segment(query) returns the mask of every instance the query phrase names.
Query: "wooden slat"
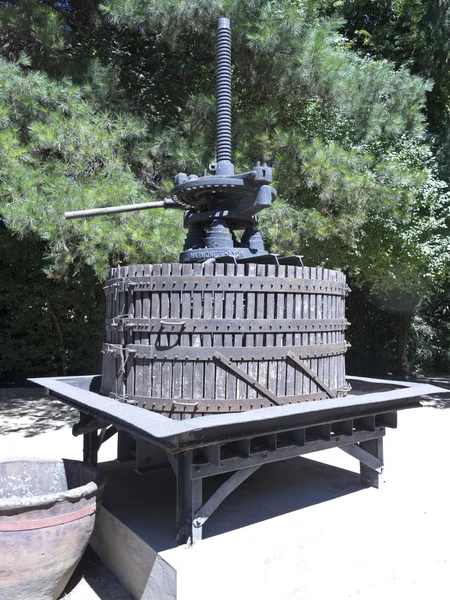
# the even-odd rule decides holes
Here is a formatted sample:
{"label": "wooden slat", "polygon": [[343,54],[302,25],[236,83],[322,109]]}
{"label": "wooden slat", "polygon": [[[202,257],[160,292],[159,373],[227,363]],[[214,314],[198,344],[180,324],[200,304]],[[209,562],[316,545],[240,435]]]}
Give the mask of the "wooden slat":
{"label": "wooden slat", "polygon": [[[294,318],[297,320],[301,320],[303,316],[302,296],[300,294],[296,294],[294,300]],[[300,395],[302,391],[303,374],[296,370],[294,372],[294,394]],[[296,332],[293,337],[293,342],[294,350],[301,345],[302,341],[302,335]]]}
{"label": "wooden slat", "polygon": [[[212,359],[205,367],[204,397],[209,398],[215,398],[215,386],[216,374],[215,376],[216,367]],[[205,291],[203,294],[203,317],[206,319],[213,317],[213,291]],[[213,346],[213,336],[210,332],[201,336],[203,346],[211,348],[211,355],[213,352],[212,348]],[[215,264],[204,264],[204,275],[210,277],[214,275],[215,269]]]}
{"label": "wooden slat", "polygon": [[[172,395],[174,399],[181,399],[182,397],[183,378],[182,373],[182,363],[176,360],[173,365],[173,371],[172,375],[173,379],[172,388]],[[181,320],[181,292],[172,292],[170,299],[170,318],[177,320]],[[172,266],[172,274],[176,276],[181,275],[181,264],[175,262]],[[181,341],[181,335],[170,335],[170,345],[182,342]]]}
{"label": "wooden slat", "polygon": [[299,368],[305,372],[310,379],[314,382],[318,389],[325,392],[329,398],[335,397],[335,393],[328,387],[321,377],[316,374],[307,366],[305,362],[299,359],[299,357],[292,352],[288,352],[288,360],[292,361]]}
{"label": "wooden slat", "polygon": [[[135,376],[134,386],[135,394],[148,395],[148,390],[145,381],[146,377],[144,360],[138,357],[135,361],[134,371],[135,369],[134,378]],[[143,309],[143,299],[144,295],[148,295],[148,292],[135,293],[135,318],[141,318],[144,316]],[[146,334],[142,334],[138,332],[129,331],[130,335],[136,344],[146,344],[148,337]],[[145,267],[142,265],[138,265],[136,271],[138,275],[144,275]],[[129,388],[129,383],[127,378],[127,391]]]}
{"label": "wooden slat", "polygon": [[[246,295],[246,318],[253,319],[256,317],[256,294],[252,291],[248,291]],[[253,379],[257,379],[258,375],[258,366],[256,362],[252,360],[241,365],[240,365]],[[249,280],[256,277],[256,264],[249,264],[247,267],[247,274]],[[255,347],[255,338],[254,334],[246,334],[246,347]],[[255,390],[248,386],[246,387],[246,397],[251,398],[256,398],[257,394]]]}
{"label": "wooden slat", "polygon": [[[286,370],[286,395],[290,396],[294,395],[295,385],[295,370],[287,363]],[[294,319],[295,297],[291,294],[286,294],[286,319]],[[293,346],[293,334],[288,332],[286,336],[285,342],[286,346],[292,348]],[[293,266],[287,266],[287,277],[292,278],[294,277],[295,269]]]}
{"label": "wooden slat", "polygon": [[[267,375],[268,379],[267,387],[275,394],[277,391],[277,361],[268,361]],[[275,294],[269,292],[266,296],[266,319],[274,319],[275,315]],[[266,334],[265,339],[265,346],[271,347],[275,345],[275,334]],[[268,265],[266,273],[268,278],[275,278],[276,269],[275,265]]]}
{"label": "wooden slat", "polygon": [[[193,368],[193,398],[200,398],[204,397],[204,363],[194,363]],[[192,300],[192,318],[202,318],[203,314],[203,290],[192,292],[193,299]],[[192,264],[192,272],[193,276],[202,274],[203,268],[203,264]],[[192,337],[192,345],[195,346],[201,347],[202,343],[201,336],[193,334]]]}
{"label": "wooden slat", "polygon": [[274,405],[278,405],[277,396],[271,392],[259,382],[229,360],[220,353],[221,352],[216,351],[213,356],[216,363],[222,368],[232,372],[239,378],[242,379],[248,383],[249,387],[254,388],[258,395],[259,395],[270,400]]}
{"label": "wooden slat", "polygon": [[[161,379],[162,369],[161,361],[154,361],[149,371],[149,375],[151,379],[151,393],[152,397],[161,397],[162,395]],[[150,293],[150,312],[152,317],[159,318],[161,317],[161,298],[159,293]],[[156,346],[159,340],[159,333],[151,333],[149,339],[149,346]],[[151,275],[155,277],[161,275],[162,269],[162,265],[152,265]]]}
{"label": "wooden slat", "polygon": [[[215,397],[225,397],[226,389],[226,373],[221,369],[216,368],[215,373],[216,384]],[[218,319],[222,319],[224,315],[224,291],[215,291],[214,294],[213,316]],[[213,334],[213,345],[215,348],[219,347],[223,347],[223,334]],[[224,275],[226,265],[218,263],[214,264],[215,270],[215,277],[220,277]]]}
{"label": "wooden slat", "polygon": [[[278,396],[282,396],[286,395],[286,374],[287,366],[285,361],[277,361],[277,383],[276,392]],[[276,318],[285,319],[286,294],[280,293],[276,295]],[[285,346],[285,334],[277,333],[275,336],[275,346]],[[286,277],[286,266],[278,266],[277,279],[282,279]]]}
{"label": "wooden slat", "polygon": [[[311,384],[312,380],[284,360],[289,349],[299,353],[309,370],[316,374],[329,390],[345,385],[344,355],[324,356],[325,351],[344,353],[344,332],[337,321],[345,319],[345,301],[343,295],[329,294],[327,290],[345,289],[345,275],[331,270],[255,264],[240,265],[220,264],[193,264],[137,265],[113,268],[109,270],[108,281],[145,280],[157,282],[153,292],[150,285],[125,291],[120,286],[106,294],[107,332],[106,347],[135,350],[126,360],[125,369],[126,391],[121,386],[120,367],[122,359],[120,353],[105,355],[102,371],[102,390],[106,393],[122,394],[150,398],[171,398],[182,401],[196,399],[256,399],[259,394],[232,372],[225,373],[212,362],[213,349],[223,349],[223,354],[232,358],[233,364],[271,392],[281,397],[294,397],[318,392],[317,385]],[[272,332],[265,326],[258,331],[258,324],[275,318],[284,329]],[[188,318],[188,326],[184,330],[181,325],[168,327],[158,321],[162,318],[178,323]],[[193,278],[202,283],[197,288],[183,289],[181,282]],[[209,323],[207,332],[195,330],[195,321]],[[324,326],[307,331],[308,321],[317,320]],[[254,320],[245,324],[245,333],[235,327],[239,320]],[[173,276],[180,284],[174,288],[163,284]],[[318,357],[308,358],[305,346],[312,346]],[[129,315],[137,321],[113,320],[120,315]],[[291,325],[301,320],[303,330],[295,331]],[[320,282],[319,289],[305,290],[312,282]],[[207,280],[220,282],[222,277],[224,282],[219,287],[207,284]],[[242,289],[238,280],[247,282]],[[240,356],[240,347],[247,349]],[[250,403],[255,409],[259,402]]]}
{"label": "wooden slat", "polygon": [[[245,307],[246,297],[243,292],[237,292],[235,295],[235,316],[236,320],[244,319],[246,318]],[[242,398],[246,397],[246,383],[240,380],[236,380],[236,398]],[[243,334],[235,334],[234,339],[235,347],[243,347]],[[236,275],[241,277],[245,275],[246,265],[241,264],[236,266]]]}
{"label": "wooden slat", "polygon": [[[168,360],[162,362],[161,369],[161,393],[163,397],[172,397],[172,361]],[[161,318],[166,319],[170,318],[170,296],[171,292],[167,291],[160,294],[161,298],[160,314]],[[171,347],[170,341],[171,335],[167,333],[165,333],[163,328],[159,341],[159,344],[167,347]],[[162,276],[171,276],[172,265],[169,263],[162,265]]]}
{"label": "wooden slat", "polygon": [[[316,297],[316,316],[317,320],[323,319],[323,296],[319,293]],[[325,361],[320,359],[316,363],[316,373],[321,381],[323,381],[324,375],[324,367]],[[324,276],[324,270],[321,268],[317,268],[317,277],[322,280]],[[316,333],[316,344],[324,343],[321,333]]]}
{"label": "wooden slat", "polygon": [[[317,314],[316,309],[316,295],[309,295],[309,318],[315,319]],[[317,360],[313,359],[305,361],[311,370],[315,372],[317,371]],[[312,345],[316,345],[316,334],[312,332],[309,336],[309,343]],[[310,392],[313,393],[318,391],[317,387],[312,380],[310,383]],[[317,277],[317,268],[312,267],[310,270],[311,274],[311,278]]]}
{"label": "wooden slat", "polygon": [[[232,320],[235,316],[235,300],[236,294],[232,292],[225,292],[225,305],[224,318]],[[230,372],[226,380],[226,388],[225,392],[226,398],[232,399],[236,398],[237,378]],[[223,335],[223,343],[224,347],[234,347],[235,343],[235,334],[231,333]],[[236,275],[236,265],[232,264],[225,264],[225,276],[231,276]]]}
{"label": "wooden slat", "polygon": [[[118,294],[119,302],[119,306],[115,308],[122,314],[128,314],[133,317],[135,316],[135,296],[129,292]],[[128,394],[135,394],[134,383],[135,369],[134,360],[127,360],[125,367],[125,392]],[[125,266],[127,267],[122,267],[125,277],[133,275],[136,271],[137,266]],[[123,341],[125,345],[132,343],[132,336],[131,332],[125,332]]]}
{"label": "wooden slat", "polygon": [[[182,398],[187,399],[193,399],[193,363],[185,363],[182,368],[183,386]],[[181,295],[181,317],[192,318],[192,297],[190,292],[183,292]],[[183,346],[187,346],[191,345],[193,336],[182,334],[181,337],[181,343]],[[181,269],[182,275],[188,275],[192,273],[192,264],[182,264]]]}
{"label": "wooden slat", "polygon": [[[256,319],[262,322],[265,317],[265,312],[266,294],[260,293],[256,293]],[[267,361],[259,361],[256,379],[266,388],[268,387],[268,366]],[[264,346],[264,333],[258,333],[254,335],[255,346]],[[259,276],[266,277],[266,265],[256,265],[256,275]]]}

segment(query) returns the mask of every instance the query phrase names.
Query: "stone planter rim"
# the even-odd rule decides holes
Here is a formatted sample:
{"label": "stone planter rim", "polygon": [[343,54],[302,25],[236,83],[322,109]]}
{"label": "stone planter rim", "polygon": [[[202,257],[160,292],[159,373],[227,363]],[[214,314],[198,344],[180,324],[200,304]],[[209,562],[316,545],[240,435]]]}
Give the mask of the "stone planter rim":
{"label": "stone planter rim", "polygon": [[0,463],[21,462],[31,462],[46,463],[69,462],[82,464],[92,475],[92,480],[85,485],[67,490],[63,490],[47,494],[25,497],[21,496],[14,496],[10,498],[3,498],[0,494],[0,516],[7,515],[12,511],[23,510],[36,510],[52,506],[65,501],[74,503],[83,498],[87,499],[93,497],[105,485],[106,479],[102,471],[90,464],[72,459],[44,457],[22,456],[12,456],[0,459]]}

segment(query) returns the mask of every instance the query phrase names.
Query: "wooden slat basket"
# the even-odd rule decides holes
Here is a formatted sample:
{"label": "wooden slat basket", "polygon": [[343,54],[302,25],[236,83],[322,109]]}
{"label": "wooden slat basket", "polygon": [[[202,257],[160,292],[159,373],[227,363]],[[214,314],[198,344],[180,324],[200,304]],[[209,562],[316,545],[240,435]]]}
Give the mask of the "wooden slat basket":
{"label": "wooden slat basket", "polygon": [[345,368],[345,298],[347,291],[345,276],[338,271],[317,268],[248,264],[170,264],[126,266],[110,269],[105,289],[107,302],[106,341],[103,348],[102,393],[123,401],[173,416],[234,412],[290,403],[335,397],[346,393]]}

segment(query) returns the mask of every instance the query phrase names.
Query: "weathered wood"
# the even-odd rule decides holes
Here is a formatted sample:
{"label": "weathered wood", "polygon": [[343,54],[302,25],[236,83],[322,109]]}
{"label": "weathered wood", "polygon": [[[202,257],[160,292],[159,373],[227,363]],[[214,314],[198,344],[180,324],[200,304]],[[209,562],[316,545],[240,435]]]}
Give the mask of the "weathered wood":
{"label": "weathered wood", "polygon": [[317,387],[325,392],[330,399],[336,396],[335,392],[334,392],[324,383],[323,379],[316,374],[302,361],[292,352],[287,352],[287,358],[294,363],[295,367],[296,366],[308,376],[309,376],[311,380]]}
{"label": "weathered wood", "polygon": [[[266,405],[258,387],[285,401],[318,400],[324,396],[323,389],[330,396],[338,396],[345,383],[344,353],[345,309],[344,304],[345,276],[337,271],[283,265],[206,263],[191,264],[139,265],[110,269],[107,285],[107,328],[102,374],[102,392],[118,399],[138,398],[140,406],[166,413],[175,418],[208,412],[225,408],[235,411]],[[225,370],[215,363],[213,356],[216,350],[235,366]],[[304,368],[287,359],[289,351],[301,359]]]}

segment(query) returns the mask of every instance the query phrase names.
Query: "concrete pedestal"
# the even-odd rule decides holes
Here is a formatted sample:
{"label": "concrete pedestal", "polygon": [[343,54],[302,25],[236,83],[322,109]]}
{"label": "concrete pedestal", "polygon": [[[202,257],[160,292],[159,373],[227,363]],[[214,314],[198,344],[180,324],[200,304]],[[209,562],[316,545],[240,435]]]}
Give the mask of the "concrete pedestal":
{"label": "concrete pedestal", "polygon": [[[171,470],[167,469],[143,476],[114,463],[103,465],[108,477],[106,497],[91,544],[106,566],[111,569],[135,598],[145,600],[186,600],[257,599],[277,600],[292,592],[304,578],[305,549],[310,553],[314,548],[324,557],[327,552],[320,541],[325,531],[313,531],[308,523],[315,505],[351,494],[368,492],[360,483],[359,474],[303,458],[299,458],[265,466],[256,473],[229,497],[205,525],[203,541],[191,548],[175,545],[175,479]],[[206,481],[206,498],[224,480],[218,477]]]}
{"label": "concrete pedestal", "polygon": [[[227,498],[204,526],[204,539],[192,548],[175,545],[175,477],[169,469],[141,476],[114,463],[106,466],[108,477],[105,500],[91,544],[106,566],[111,569],[135,598],[141,600],[303,600],[375,600],[398,597],[417,600],[432,596],[434,600],[447,600],[450,586],[450,521],[448,517],[450,486],[445,474],[450,449],[447,432],[450,424],[450,412],[423,409],[401,413],[400,428],[385,437],[386,481],[379,490],[364,487],[360,482],[359,461],[337,449],[263,466]],[[221,482],[218,477],[205,480],[205,500]],[[423,431],[428,445],[416,443],[418,430]]]}

